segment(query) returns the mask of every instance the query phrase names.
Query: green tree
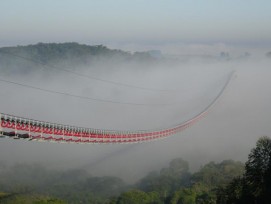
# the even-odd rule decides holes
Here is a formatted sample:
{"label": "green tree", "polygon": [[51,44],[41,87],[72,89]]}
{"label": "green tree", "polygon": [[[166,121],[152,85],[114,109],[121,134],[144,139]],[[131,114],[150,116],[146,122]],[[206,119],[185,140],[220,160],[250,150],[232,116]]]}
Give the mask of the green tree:
{"label": "green tree", "polygon": [[138,187],[141,190],[148,192],[155,191],[159,193],[160,197],[164,200],[166,200],[173,192],[177,190],[181,187],[185,187],[189,185],[190,183],[190,179],[189,166],[188,162],[184,160],[181,158],[176,158],[171,161],[168,167],[161,169],[160,173],[156,172],[152,172],[150,173],[139,182]]}
{"label": "green tree", "polygon": [[0,203],[3,204],[64,204],[67,203],[62,200],[55,198],[40,195],[32,194],[9,194],[1,199],[0,197]]}
{"label": "green tree", "polygon": [[245,179],[247,184],[251,190],[251,194],[253,194],[257,200],[261,201],[259,202],[271,201],[271,139],[265,136],[266,137],[262,137],[256,142],[256,147],[251,150],[251,152],[248,157],[248,160],[245,165]]}
{"label": "green tree", "polygon": [[196,202],[196,192],[194,191],[190,188],[186,188],[182,189],[180,191],[176,191],[173,196],[170,202],[170,204],[195,204]]}
{"label": "green tree", "polygon": [[121,194],[119,197],[117,201],[117,204],[146,204],[150,203],[150,199],[147,193],[144,192],[139,190],[132,190]]}
{"label": "green tree", "polygon": [[[217,196],[218,203],[223,203],[223,201],[227,203],[237,203],[242,200],[244,200],[245,188],[245,182],[243,178],[241,177],[236,177],[238,178],[234,178],[226,188],[222,189],[221,190],[220,195]],[[223,192],[224,190],[224,194]]]}
{"label": "green tree", "polygon": [[271,139],[265,136],[260,138],[256,143],[256,147],[252,149],[248,157],[248,160],[245,165],[245,172],[243,177],[238,177],[232,180],[233,181],[224,188],[220,189],[217,193],[217,199],[218,203],[247,203],[245,204],[254,203],[270,203],[271,199]]}
{"label": "green tree", "polygon": [[201,182],[213,188],[216,187],[223,185],[227,185],[232,179],[243,174],[244,172],[244,165],[240,162],[235,161],[231,160],[225,160],[220,163],[211,162],[205,165],[201,168],[199,172],[197,172],[192,176],[194,182]]}
{"label": "green tree", "polygon": [[163,168],[160,173],[162,175],[164,175],[174,177],[180,177],[187,173],[188,173],[189,167],[189,163],[181,158],[176,158],[171,161],[169,165],[169,168]]}

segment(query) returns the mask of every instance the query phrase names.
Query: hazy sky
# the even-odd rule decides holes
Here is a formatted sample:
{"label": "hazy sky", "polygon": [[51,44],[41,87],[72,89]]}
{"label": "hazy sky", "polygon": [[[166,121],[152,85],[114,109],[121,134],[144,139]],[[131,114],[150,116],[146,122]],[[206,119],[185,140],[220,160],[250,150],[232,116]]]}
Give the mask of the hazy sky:
{"label": "hazy sky", "polygon": [[82,43],[91,44],[128,43],[155,44],[188,42],[213,43],[256,43],[264,44],[271,43],[271,0],[216,0],[199,0],[195,1],[187,0],[97,0],[48,0],[44,1],[30,0],[1,0],[0,13],[0,46],[35,43],[40,42],[55,42],[74,41]]}

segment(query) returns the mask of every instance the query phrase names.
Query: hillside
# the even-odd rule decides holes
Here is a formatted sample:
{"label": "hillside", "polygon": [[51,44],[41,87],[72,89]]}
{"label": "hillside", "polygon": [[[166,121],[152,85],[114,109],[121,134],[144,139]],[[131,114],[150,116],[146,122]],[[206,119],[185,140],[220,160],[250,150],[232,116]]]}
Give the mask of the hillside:
{"label": "hillside", "polygon": [[75,66],[78,67],[83,66],[87,66],[99,63],[103,63],[144,62],[150,62],[156,60],[147,52],[136,52],[132,54],[121,50],[110,49],[102,45],[97,45],[93,46],[75,43],[76,42],[71,42],[67,43],[40,43],[33,45],[10,47],[4,47],[0,48],[0,70],[6,72],[13,72],[26,73],[45,65]]}
{"label": "hillside", "polygon": [[245,165],[240,162],[231,160],[225,160],[219,163],[210,162],[201,167],[197,172],[191,173],[189,170],[189,163],[181,158],[176,158],[171,161],[168,166],[157,171],[153,171],[132,185],[127,184],[119,178],[110,176],[96,177],[91,175],[86,171],[82,169],[74,169],[61,171],[51,170],[39,164],[18,163],[11,166],[0,160],[0,203],[79,203],[120,204],[143,204],[177,204],[181,203],[188,204],[208,204],[252,203],[270,203],[271,181],[271,158],[271,139],[268,137],[260,137],[256,144],[256,147],[251,150]]}

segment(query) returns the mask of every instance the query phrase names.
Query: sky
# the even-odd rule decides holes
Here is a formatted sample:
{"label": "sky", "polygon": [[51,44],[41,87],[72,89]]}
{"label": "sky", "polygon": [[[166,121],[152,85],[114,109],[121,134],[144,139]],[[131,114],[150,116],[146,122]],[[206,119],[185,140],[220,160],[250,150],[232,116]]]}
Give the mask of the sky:
{"label": "sky", "polygon": [[209,0],[199,0],[195,1],[187,0],[129,0],[53,0],[39,1],[35,0],[1,0],[0,15],[0,23],[1,27],[0,38],[0,46],[10,46],[17,45],[34,44],[38,42],[65,42],[69,41],[90,44],[120,45],[127,44],[146,44],[154,45],[184,43],[214,43],[270,45],[271,41],[271,28],[270,24],[271,18],[271,1],[267,0],[261,0],[257,1],[249,0],[221,0],[217,1]]}

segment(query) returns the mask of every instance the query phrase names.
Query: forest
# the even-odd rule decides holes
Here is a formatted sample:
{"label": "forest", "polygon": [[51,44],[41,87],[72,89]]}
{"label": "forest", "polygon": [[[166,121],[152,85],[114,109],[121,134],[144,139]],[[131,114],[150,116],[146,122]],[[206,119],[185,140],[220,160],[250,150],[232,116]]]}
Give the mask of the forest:
{"label": "forest", "polygon": [[147,63],[151,63],[157,61],[156,57],[151,56],[150,52],[136,52],[132,53],[124,51],[117,49],[110,49],[103,45],[89,45],[81,44],[74,42],[68,42],[66,43],[40,43],[32,45],[21,46],[11,47],[4,47],[0,48],[0,70],[2,73],[13,74],[15,73],[20,74],[28,74],[36,70],[44,68],[44,66],[54,68],[56,64],[59,67],[63,67],[71,69],[80,69],[80,67],[91,66],[98,63],[112,63],[116,64],[129,62],[130,63],[136,62]]}
{"label": "forest", "polygon": [[243,203],[269,203],[271,199],[271,139],[265,136],[258,139],[256,146],[251,151],[245,164],[238,161],[229,160],[225,160],[218,163],[214,162],[210,162],[201,167],[197,172],[190,173],[189,168],[189,163],[181,158],[172,159],[168,166],[157,171],[153,171],[133,184],[127,184],[120,178],[108,176],[99,177],[93,176],[84,170],[76,169],[64,171],[51,170],[39,164],[31,164],[19,163],[9,166],[5,162],[1,162],[0,167],[0,203],[18,203],[22,204],[35,203],[39,204],[48,203],[71,203],[124,204],[135,204],[139,203],[150,204],[180,204]]}

